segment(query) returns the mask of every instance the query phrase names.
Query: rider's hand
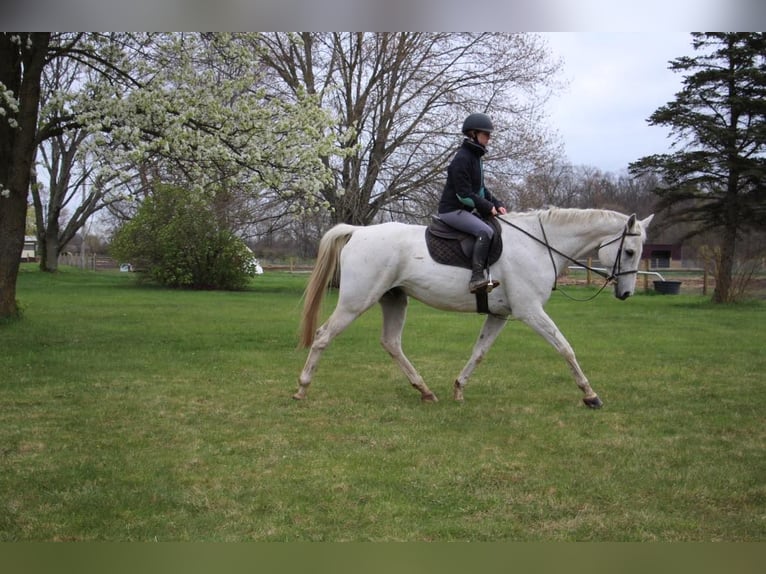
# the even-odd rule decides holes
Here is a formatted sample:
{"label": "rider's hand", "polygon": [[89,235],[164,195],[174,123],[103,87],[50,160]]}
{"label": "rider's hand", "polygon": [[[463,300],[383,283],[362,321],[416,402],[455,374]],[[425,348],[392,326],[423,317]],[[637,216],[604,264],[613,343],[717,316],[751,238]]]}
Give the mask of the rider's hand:
{"label": "rider's hand", "polygon": [[507,211],[505,207],[500,207],[497,211],[498,213],[502,215],[507,213]]}

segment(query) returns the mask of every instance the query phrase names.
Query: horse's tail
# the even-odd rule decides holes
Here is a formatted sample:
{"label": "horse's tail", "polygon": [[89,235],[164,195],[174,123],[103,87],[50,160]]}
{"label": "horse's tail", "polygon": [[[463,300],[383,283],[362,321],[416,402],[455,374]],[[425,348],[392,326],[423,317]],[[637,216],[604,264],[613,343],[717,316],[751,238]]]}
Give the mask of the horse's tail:
{"label": "horse's tail", "polygon": [[300,345],[307,348],[312,344],[317,327],[318,318],[322,301],[331,281],[337,276],[340,256],[341,251],[357,227],[345,224],[338,224],[329,230],[320,241],[317,260],[304,293],[304,302],[300,330]]}

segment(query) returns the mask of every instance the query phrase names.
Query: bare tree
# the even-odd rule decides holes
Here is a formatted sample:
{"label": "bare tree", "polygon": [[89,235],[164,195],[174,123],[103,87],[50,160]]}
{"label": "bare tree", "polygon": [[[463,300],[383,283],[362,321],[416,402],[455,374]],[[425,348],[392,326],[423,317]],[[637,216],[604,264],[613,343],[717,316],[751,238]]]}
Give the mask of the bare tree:
{"label": "bare tree", "polygon": [[543,163],[534,171],[526,175],[519,184],[511,186],[512,196],[510,204],[515,209],[521,210],[539,208],[548,205],[560,207],[575,207],[579,201],[574,169],[572,165],[552,158],[550,161]]}
{"label": "bare tree", "polygon": [[96,213],[116,200],[110,185],[116,178],[99,169],[99,163],[88,161],[86,143],[93,138],[93,130],[78,117],[78,101],[97,102],[104,91],[113,96],[111,85],[136,85],[126,65],[126,46],[139,47],[134,38],[126,35],[64,33],[52,35],[48,51],[49,57],[40,77],[40,100],[36,138],[37,149],[34,157],[42,164],[31,171],[30,190],[35,211],[35,226],[40,254],[40,268],[44,271],[56,271],[58,267],[58,256],[63,248],[88,221]]}
{"label": "bare tree", "polygon": [[546,206],[613,209],[625,213],[648,214],[653,212],[657,200],[653,192],[657,184],[657,177],[650,174],[638,177],[632,177],[626,172],[620,174],[602,171],[592,166],[574,165],[554,159],[540,165],[536,170],[525,177],[520,185],[512,186],[512,198],[511,205],[520,210],[541,208]]}
{"label": "bare tree", "polygon": [[335,140],[344,153],[334,164],[328,157],[325,163],[334,169],[335,181],[319,190],[323,203],[331,209],[332,221],[368,224],[381,217],[418,217],[436,205],[433,197],[443,185],[445,169],[460,141],[459,128],[466,114],[476,111],[490,112],[498,126],[488,167],[489,181],[505,182],[523,172],[527,164],[537,160],[550,142],[541,123],[542,106],[552,90],[559,64],[550,60],[545,44],[535,35],[518,34],[390,33],[278,33],[262,35],[263,63],[275,77],[275,94],[296,96],[303,93],[319,95],[322,105],[336,116]]}

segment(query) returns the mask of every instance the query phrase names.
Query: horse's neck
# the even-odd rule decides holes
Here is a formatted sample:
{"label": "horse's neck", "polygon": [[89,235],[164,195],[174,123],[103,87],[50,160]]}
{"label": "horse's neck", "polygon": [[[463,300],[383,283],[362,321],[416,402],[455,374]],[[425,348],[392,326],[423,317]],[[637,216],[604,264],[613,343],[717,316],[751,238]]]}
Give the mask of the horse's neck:
{"label": "horse's neck", "polygon": [[605,237],[618,234],[625,223],[623,216],[615,212],[596,210],[569,210],[540,216],[539,220],[543,227],[549,243],[560,251],[572,257],[577,258],[597,247]]}

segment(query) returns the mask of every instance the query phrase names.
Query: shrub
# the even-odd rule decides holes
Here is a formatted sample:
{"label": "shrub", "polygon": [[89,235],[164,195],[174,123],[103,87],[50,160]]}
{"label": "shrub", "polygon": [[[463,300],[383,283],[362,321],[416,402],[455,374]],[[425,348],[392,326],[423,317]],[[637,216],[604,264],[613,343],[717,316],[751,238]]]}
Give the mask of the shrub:
{"label": "shrub", "polygon": [[111,250],[113,256],[122,261],[130,261],[136,268],[145,270],[152,279],[165,286],[195,289],[216,289],[235,290],[244,288],[254,274],[253,255],[243,241],[219,223],[210,201],[200,194],[194,194],[178,187],[159,185],[139,209],[137,215],[118,230],[113,240]]}

